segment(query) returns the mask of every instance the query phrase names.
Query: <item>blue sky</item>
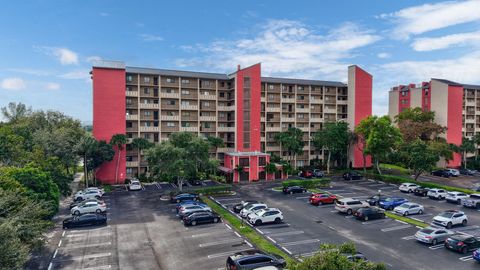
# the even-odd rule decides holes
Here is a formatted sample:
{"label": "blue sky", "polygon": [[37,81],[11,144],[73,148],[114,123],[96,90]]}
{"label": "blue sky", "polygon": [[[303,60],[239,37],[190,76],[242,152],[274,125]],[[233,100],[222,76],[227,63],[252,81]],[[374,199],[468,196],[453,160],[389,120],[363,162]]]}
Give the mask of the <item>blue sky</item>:
{"label": "blue sky", "polygon": [[87,123],[91,121],[92,113],[91,81],[88,73],[94,59],[123,60],[127,65],[202,71],[233,72],[237,64],[246,65],[262,62],[263,75],[346,81],[348,64],[357,64],[374,75],[374,114],[387,114],[389,88],[399,83],[419,83],[432,77],[440,77],[465,83],[480,84],[480,1],[357,1],[353,0],[317,1],[259,1],[115,1],[111,0],[57,1],[33,1],[10,1],[3,3],[0,15],[0,107],[12,101],[25,103],[36,109],[53,109],[62,111]]}

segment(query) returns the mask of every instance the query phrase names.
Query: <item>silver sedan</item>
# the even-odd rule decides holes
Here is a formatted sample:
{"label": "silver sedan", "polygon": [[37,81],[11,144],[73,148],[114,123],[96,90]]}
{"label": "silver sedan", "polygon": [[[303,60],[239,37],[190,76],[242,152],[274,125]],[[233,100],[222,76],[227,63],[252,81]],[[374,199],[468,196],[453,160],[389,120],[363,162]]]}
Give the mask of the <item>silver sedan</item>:
{"label": "silver sedan", "polygon": [[449,236],[453,234],[453,232],[442,228],[427,227],[420,230],[415,234],[415,238],[417,241],[429,244],[436,245],[439,243],[443,243]]}
{"label": "silver sedan", "polygon": [[399,206],[395,207],[394,210],[395,213],[405,216],[413,214],[423,214],[424,210],[424,207],[421,205],[416,203],[408,202],[409,203],[404,203]]}

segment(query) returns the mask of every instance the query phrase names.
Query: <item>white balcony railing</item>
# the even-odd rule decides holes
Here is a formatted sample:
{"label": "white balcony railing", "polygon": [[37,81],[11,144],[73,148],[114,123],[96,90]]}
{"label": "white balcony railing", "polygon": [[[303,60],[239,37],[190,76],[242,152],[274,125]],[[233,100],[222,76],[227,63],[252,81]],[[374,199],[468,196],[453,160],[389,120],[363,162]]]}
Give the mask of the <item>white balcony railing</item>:
{"label": "white balcony railing", "polygon": [[296,112],[299,113],[309,113],[310,111],[310,109],[308,108],[296,108]]}
{"label": "white balcony railing", "polygon": [[216,121],[216,117],[214,116],[201,116],[199,117],[200,121]]}
{"label": "white balcony railing", "polygon": [[160,97],[163,98],[171,98],[178,99],[180,98],[180,94],[178,93],[172,93],[160,92]]}
{"label": "white balcony railing", "polygon": [[230,148],[225,147],[221,148],[218,148],[217,151],[221,153],[225,153],[234,152],[234,148]]}
{"label": "white balcony railing", "polygon": [[132,114],[130,115],[126,115],[126,120],[138,120],[138,114]]}
{"label": "white balcony railing", "polygon": [[138,91],[126,91],[126,96],[131,97],[137,97],[138,95]]}
{"label": "white balcony railing", "polygon": [[283,98],[280,100],[284,103],[295,103],[295,98]]}
{"label": "white balcony railing", "polygon": [[220,111],[233,111],[235,110],[235,106],[223,106],[219,105],[218,107],[217,105],[217,110]]}
{"label": "white balcony railing", "polygon": [[126,167],[138,167],[139,163],[138,161],[127,161],[126,163]]}
{"label": "white balcony railing", "polygon": [[151,103],[139,103],[140,110],[141,109],[159,109],[160,107],[160,105],[159,104]]}
{"label": "white balcony railing", "polygon": [[182,104],[181,107],[182,110],[198,110],[198,105],[186,105]]}
{"label": "white balcony railing", "polygon": [[295,122],[295,118],[291,117],[285,117],[281,118],[283,122]]}
{"label": "white balcony railing", "polygon": [[266,127],[266,131],[269,132],[279,132],[281,131],[281,127]]}
{"label": "white balcony railing", "polygon": [[179,116],[177,115],[160,115],[160,120],[176,121],[178,121],[179,120]]}
{"label": "white balcony railing", "polygon": [[198,127],[185,127],[181,126],[180,129],[180,131],[194,132],[198,132],[199,128],[198,130]]}
{"label": "white balcony railing", "polygon": [[214,95],[199,95],[200,99],[207,100],[216,100],[216,96]]}
{"label": "white balcony railing", "polygon": [[266,108],[266,112],[281,112],[281,108],[279,107],[266,107],[265,110]]}
{"label": "white balcony railing", "polygon": [[140,132],[160,132],[160,127],[154,127],[140,126]]}
{"label": "white balcony railing", "polygon": [[235,127],[226,127],[218,126],[217,129],[218,132],[235,132]]}

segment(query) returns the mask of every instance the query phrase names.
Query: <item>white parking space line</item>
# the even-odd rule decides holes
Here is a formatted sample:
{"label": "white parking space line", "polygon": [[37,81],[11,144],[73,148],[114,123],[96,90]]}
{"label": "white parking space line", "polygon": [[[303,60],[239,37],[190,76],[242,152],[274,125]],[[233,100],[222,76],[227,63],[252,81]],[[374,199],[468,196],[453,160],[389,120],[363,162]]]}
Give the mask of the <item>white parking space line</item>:
{"label": "white parking space line", "polygon": [[112,232],[102,232],[104,233],[92,234],[87,233],[77,234],[69,234],[65,236],[69,238],[76,237],[86,237],[90,236],[95,237],[108,236],[112,235]]}
{"label": "white parking space line", "polygon": [[280,243],[281,246],[288,246],[301,245],[305,244],[321,242],[320,241],[319,239],[306,239],[308,240],[294,241],[295,242]]}
{"label": "white parking space line", "polygon": [[403,237],[400,239],[406,240],[410,240],[415,239],[415,236],[413,235],[409,236]]}
{"label": "white parking space line", "polygon": [[388,232],[397,230],[406,229],[411,227],[413,226],[406,224],[408,225],[402,225],[386,228],[380,230],[383,232]]}
{"label": "white parking space line", "polygon": [[231,201],[235,200],[237,201],[241,201],[241,198],[237,197],[233,198],[216,198],[217,201]]}
{"label": "white parking space line", "polygon": [[272,238],[270,236],[266,236],[268,239],[274,243],[276,243],[276,241]]}
{"label": "white parking space line", "polygon": [[112,255],[111,253],[99,253],[95,254],[91,254],[82,256],[77,256],[69,257],[63,260],[57,260],[60,261],[66,261],[77,260],[81,260],[97,258],[104,257],[108,257]]}
{"label": "white parking space line", "polygon": [[97,266],[85,268],[82,268],[82,270],[107,270],[112,268],[112,266],[110,265],[104,265],[102,266]]}
{"label": "white parking space line", "polygon": [[301,231],[291,231],[285,232],[273,233],[269,234],[269,236],[276,237],[290,235],[295,235],[302,234],[305,232],[300,230]]}
{"label": "white parking space line", "polygon": [[233,238],[229,238],[231,239],[227,239],[218,241],[203,243],[199,244],[199,247],[208,247],[218,245],[233,243],[242,243],[244,242],[243,239]]}
{"label": "white parking space line", "polygon": [[335,193],[335,195],[345,197],[345,196],[349,196],[354,195],[359,193],[353,192],[347,192],[345,193]]}
{"label": "white parking space line", "polygon": [[289,254],[292,255],[292,252],[286,248],[284,247],[281,248],[284,250]]}
{"label": "white parking space line", "polygon": [[295,199],[299,200],[308,199],[311,197],[309,196],[302,196],[300,197],[296,197]]}
{"label": "white parking space line", "polygon": [[444,244],[437,244],[439,245],[430,246],[429,249],[434,250],[440,249],[444,248]]}
{"label": "white parking space line", "polygon": [[464,261],[466,261],[473,260],[473,256],[472,255],[468,255],[470,256],[467,256],[459,258],[459,260]]}
{"label": "white parking space line", "polygon": [[62,250],[66,250],[82,248],[96,247],[105,246],[109,246],[113,243],[109,242],[107,242],[103,243],[88,244],[82,245],[76,245],[66,246],[61,248]]}
{"label": "white parking space line", "polygon": [[229,256],[234,253],[245,251],[251,250],[249,249],[242,249],[240,250],[234,250],[220,253],[212,254],[208,255],[207,258],[210,259],[216,258]]}

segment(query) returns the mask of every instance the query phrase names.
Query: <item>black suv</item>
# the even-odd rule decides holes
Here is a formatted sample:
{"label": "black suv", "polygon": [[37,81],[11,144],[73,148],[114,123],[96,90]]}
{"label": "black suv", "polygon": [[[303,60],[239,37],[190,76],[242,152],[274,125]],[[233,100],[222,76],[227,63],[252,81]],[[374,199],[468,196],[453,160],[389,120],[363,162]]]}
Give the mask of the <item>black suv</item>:
{"label": "black suv", "polygon": [[431,174],[435,176],[437,176],[449,178],[451,175],[449,171],[445,170],[435,170],[437,171],[432,171]]}
{"label": "black suv", "polygon": [[385,214],[384,210],[376,207],[363,207],[356,210],[353,215],[357,218],[356,219],[360,220],[369,221],[368,220],[385,218]]}
{"label": "black suv", "polygon": [[389,197],[385,195],[375,195],[373,196],[372,196],[366,200],[369,204],[369,205],[373,206],[378,205],[381,200],[384,200]]}
{"label": "black suv", "polygon": [[283,189],[283,193],[285,194],[302,193],[306,192],[307,191],[306,188],[298,186],[291,186],[287,187],[284,187]]}
{"label": "black suv", "polygon": [[446,239],[445,244],[445,248],[453,250],[465,254],[470,251],[480,248],[480,240],[472,236],[458,233],[452,235],[448,238]]}
{"label": "black suv", "polygon": [[91,226],[98,225],[102,225],[107,223],[107,219],[105,215],[99,214],[83,214],[83,215],[71,217],[64,220],[63,223],[63,228],[66,229],[76,227]]}
{"label": "black suv", "polygon": [[429,188],[422,187],[418,187],[414,189],[414,195],[419,196],[426,197],[429,190]]}
{"label": "black suv", "polygon": [[184,225],[189,225],[196,226],[197,224],[212,223],[216,223],[220,221],[221,220],[220,216],[214,213],[206,211],[199,211],[183,217],[183,221]]}
{"label": "black suv", "polygon": [[355,171],[348,171],[350,172],[345,172],[343,175],[344,180],[358,180],[363,179],[363,177],[359,172]]}
{"label": "black suv", "polygon": [[226,270],[249,270],[267,266],[286,267],[286,261],[282,257],[268,254],[258,250],[249,250],[236,253],[233,255],[229,256],[226,262]]}

